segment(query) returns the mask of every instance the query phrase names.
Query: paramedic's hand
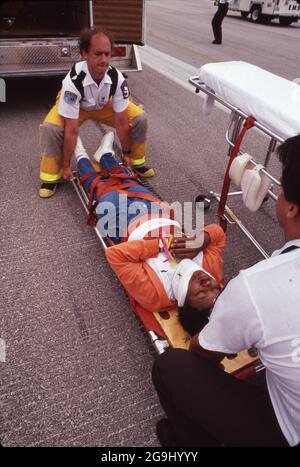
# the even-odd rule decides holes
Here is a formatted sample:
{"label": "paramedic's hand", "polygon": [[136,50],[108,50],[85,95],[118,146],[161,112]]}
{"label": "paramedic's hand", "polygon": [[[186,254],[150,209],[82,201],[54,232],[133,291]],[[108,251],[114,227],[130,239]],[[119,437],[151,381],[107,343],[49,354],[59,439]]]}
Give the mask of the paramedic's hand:
{"label": "paramedic's hand", "polygon": [[131,157],[127,155],[126,157],[124,154],[123,159],[123,160],[126,166],[130,168],[132,168],[132,161]]}
{"label": "paramedic's hand", "polygon": [[71,180],[74,178],[73,173],[70,167],[65,167],[64,170],[63,176],[64,180],[70,181]]}
{"label": "paramedic's hand", "polygon": [[182,236],[184,237],[175,237],[172,241],[170,249],[171,254],[175,256],[178,260],[185,259],[192,259],[202,250],[203,246],[203,236],[201,239],[200,237],[196,238],[196,236],[190,237]]}

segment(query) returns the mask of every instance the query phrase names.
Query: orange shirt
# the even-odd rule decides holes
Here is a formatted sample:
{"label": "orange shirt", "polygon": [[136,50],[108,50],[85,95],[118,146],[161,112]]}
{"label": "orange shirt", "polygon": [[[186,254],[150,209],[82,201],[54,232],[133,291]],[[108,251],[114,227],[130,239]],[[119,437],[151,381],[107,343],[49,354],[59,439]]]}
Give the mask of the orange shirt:
{"label": "orange shirt", "polygon": [[[161,281],[155,272],[145,261],[149,258],[156,257],[159,252],[158,238],[148,240],[138,240],[126,242],[111,247],[106,250],[107,260],[131,298],[141,307],[145,310],[152,312],[158,312],[167,310],[176,306],[176,302],[169,299]],[[225,244],[225,235],[220,226],[212,224],[205,227],[204,231],[209,234],[211,240],[209,244],[203,251],[203,268],[213,275],[221,286],[223,283],[223,266],[222,255]]]}

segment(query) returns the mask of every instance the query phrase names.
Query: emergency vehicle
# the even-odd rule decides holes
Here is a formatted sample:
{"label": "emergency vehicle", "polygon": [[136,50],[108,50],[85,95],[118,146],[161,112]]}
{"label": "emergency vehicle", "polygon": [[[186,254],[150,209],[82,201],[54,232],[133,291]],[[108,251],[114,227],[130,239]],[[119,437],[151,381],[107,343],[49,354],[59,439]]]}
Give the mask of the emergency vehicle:
{"label": "emergency vehicle", "polygon": [[229,10],[236,11],[240,11],[243,18],[245,18],[250,15],[252,22],[263,22],[270,21],[273,19],[278,18],[281,25],[289,25],[295,22],[297,22],[300,16],[300,0],[232,0],[229,4]]}
{"label": "emergency vehicle", "polygon": [[138,45],[144,45],[145,0],[54,0],[50,1],[16,0],[1,0],[0,5],[0,77],[41,76],[45,76],[65,74],[75,62],[81,59],[78,47],[79,31],[85,27],[102,27],[109,31],[113,34],[115,41],[112,64],[123,72],[142,69],[138,53]]}

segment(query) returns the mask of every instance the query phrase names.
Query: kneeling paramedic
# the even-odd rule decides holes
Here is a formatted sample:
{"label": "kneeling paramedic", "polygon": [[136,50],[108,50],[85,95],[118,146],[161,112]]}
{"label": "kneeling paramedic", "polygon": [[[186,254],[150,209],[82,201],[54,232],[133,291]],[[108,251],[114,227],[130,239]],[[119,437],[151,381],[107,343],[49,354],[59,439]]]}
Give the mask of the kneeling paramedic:
{"label": "kneeling paramedic", "polygon": [[121,72],[110,65],[113,46],[113,40],[109,33],[101,30],[82,30],[79,41],[80,53],[85,60],[75,64],[63,81],[62,88],[57,97],[56,103],[49,112],[40,128],[40,141],[42,153],[40,168],[40,178],[42,182],[39,193],[42,198],[47,198],[53,196],[58,183],[62,177],[66,180],[72,179],[72,172],[70,166],[70,160],[75,147],[80,125],[89,119],[96,121],[115,128],[120,141],[124,157],[142,177],[151,177],[154,173],[153,169],[145,166],[147,121],[144,111],[130,100],[127,83]]}
{"label": "kneeling paramedic", "polygon": [[[192,340],[192,350],[170,349],[156,359],[153,369],[153,381],[167,417],[157,423],[157,435],[162,445],[191,447],[210,446],[300,446],[300,315],[299,311],[300,291],[300,135],[287,139],[277,150],[282,164],[281,189],[276,206],[277,219],[284,232],[285,244],[270,257],[241,272],[229,282],[215,302],[208,324]],[[233,354],[255,346],[265,369],[265,378],[257,386],[246,380],[240,380],[220,369],[219,364],[225,354]]]}

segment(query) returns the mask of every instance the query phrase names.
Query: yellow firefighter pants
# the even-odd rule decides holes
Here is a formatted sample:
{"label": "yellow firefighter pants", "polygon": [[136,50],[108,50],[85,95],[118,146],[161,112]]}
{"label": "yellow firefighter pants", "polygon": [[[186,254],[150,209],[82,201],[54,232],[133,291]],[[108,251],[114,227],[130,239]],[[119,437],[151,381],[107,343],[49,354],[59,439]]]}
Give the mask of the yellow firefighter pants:
{"label": "yellow firefighter pants", "polygon": [[[57,182],[62,178],[63,172],[63,152],[64,130],[64,118],[58,114],[58,108],[60,91],[56,100],[56,104],[51,108],[44,121],[40,126],[40,142],[41,150],[40,179],[44,182]],[[145,163],[147,128],[147,119],[144,111],[130,100],[128,108],[128,117],[131,130],[131,156],[133,165],[140,166]],[[80,110],[79,119],[79,126],[87,120],[91,119],[109,126],[114,127],[114,114],[112,106],[112,98],[102,110],[96,110],[90,111]]]}

